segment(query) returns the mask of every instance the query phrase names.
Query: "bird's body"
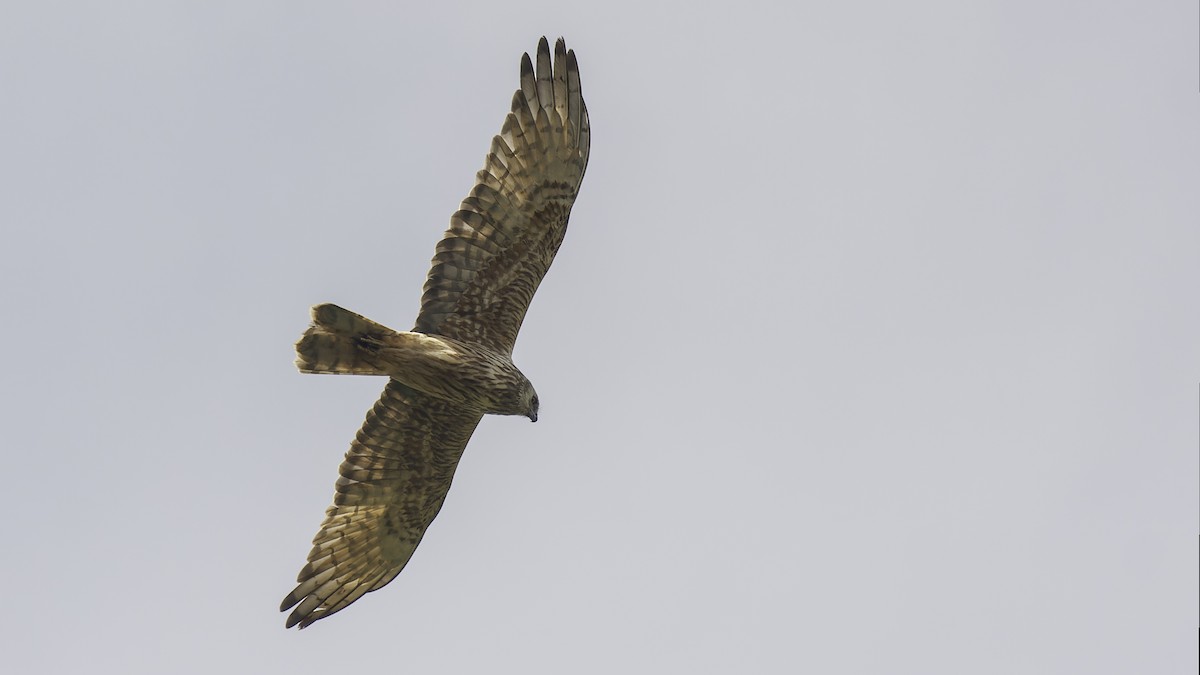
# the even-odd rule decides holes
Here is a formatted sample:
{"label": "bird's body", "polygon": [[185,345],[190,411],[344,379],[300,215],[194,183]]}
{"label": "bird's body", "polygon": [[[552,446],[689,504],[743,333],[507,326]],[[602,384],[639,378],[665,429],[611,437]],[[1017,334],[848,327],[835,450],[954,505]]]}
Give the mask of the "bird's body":
{"label": "bird's body", "polygon": [[284,600],[280,610],[293,609],[286,626],[306,626],[345,608],[363,595],[387,584],[402,570],[443,503],[464,448],[484,414],[523,415],[536,422],[539,401],[531,383],[511,361],[512,348],[532,298],[563,240],[570,211],[586,168],[590,144],[590,124],[581,93],[576,59],[559,38],[552,61],[548,41],[540,40],[535,66],[526,53],[521,63],[521,85],[472,189],[437,247],[413,332],[398,332],[333,304],[313,307],[312,324],[297,344],[297,367],[303,372],[386,376],[390,379],[341,464],[334,498],[293,591]]}
{"label": "bird's body", "polygon": [[475,410],[482,414],[523,415],[536,420],[535,393],[530,382],[513,363],[510,357],[483,344],[417,332],[398,332],[335,305],[325,304],[312,308],[313,324],[297,344],[297,367],[303,373],[386,375],[412,389],[467,410]]}

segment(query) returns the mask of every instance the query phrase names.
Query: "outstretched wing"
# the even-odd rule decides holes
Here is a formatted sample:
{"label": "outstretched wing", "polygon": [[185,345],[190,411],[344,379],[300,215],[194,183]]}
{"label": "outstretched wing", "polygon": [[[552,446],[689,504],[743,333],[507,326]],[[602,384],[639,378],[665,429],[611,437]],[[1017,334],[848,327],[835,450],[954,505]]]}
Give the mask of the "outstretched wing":
{"label": "outstretched wing", "polygon": [[295,606],[286,623],[289,628],[297,624],[303,627],[340,611],[368,592],[382,588],[401,572],[444,502],[462,452],[482,416],[477,412],[460,410],[391,379],[341,463],[333,505],[328,510],[294,590],[282,601],[281,612]]}
{"label": "outstretched wing", "polygon": [[536,71],[527,53],[521,58],[521,87],[514,95],[511,111],[493,142],[483,169],[476,174],[476,185],[452,217],[450,227],[438,245],[422,298],[421,309],[414,330],[482,343],[507,354],[511,351],[531,300],[563,240],[570,211],[587,166],[590,142],[590,125],[581,92],[576,57],[561,38],[556,43],[553,64],[545,37],[537,48]]}

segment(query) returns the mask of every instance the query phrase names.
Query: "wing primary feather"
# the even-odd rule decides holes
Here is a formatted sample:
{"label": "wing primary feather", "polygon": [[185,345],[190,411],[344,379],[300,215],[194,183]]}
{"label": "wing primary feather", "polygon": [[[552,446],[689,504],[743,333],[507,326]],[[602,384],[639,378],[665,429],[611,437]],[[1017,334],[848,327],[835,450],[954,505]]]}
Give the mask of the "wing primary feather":
{"label": "wing primary feather", "polygon": [[551,59],[547,40],[544,36],[540,39],[537,54],[536,78],[537,82],[537,97],[536,104],[539,109],[545,109],[554,106]]}
{"label": "wing primary feather", "polygon": [[565,41],[561,37],[556,41],[553,65],[553,83],[554,105],[563,126],[569,126],[569,105],[567,73],[568,68],[566,54]]}
{"label": "wing primary feather", "polygon": [[[532,102],[536,101],[538,93],[535,72],[529,54],[525,53],[522,58],[520,80],[520,88],[517,93],[523,94],[523,98],[520,103],[528,110]],[[512,110],[516,112],[517,100],[515,95]]]}
{"label": "wing primary feather", "polygon": [[[581,87],[578,66],[574,51],[567,51],[567,81],[569,121],[575,139],[579,140],[581,128],[582,100]],[[586,144],[580,143],[580,147],[587,148]]]}

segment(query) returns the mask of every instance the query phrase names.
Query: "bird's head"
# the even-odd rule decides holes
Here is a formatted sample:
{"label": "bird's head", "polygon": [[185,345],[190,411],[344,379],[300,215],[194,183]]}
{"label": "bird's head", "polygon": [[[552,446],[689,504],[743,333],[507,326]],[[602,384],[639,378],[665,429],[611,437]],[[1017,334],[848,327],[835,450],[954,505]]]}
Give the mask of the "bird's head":
{"label": "bird's head", "polygon": [[525,415],[529,418],[531,422],[536,422],[538,418],[539,400],[535,391],[531,383],[527,389]]}

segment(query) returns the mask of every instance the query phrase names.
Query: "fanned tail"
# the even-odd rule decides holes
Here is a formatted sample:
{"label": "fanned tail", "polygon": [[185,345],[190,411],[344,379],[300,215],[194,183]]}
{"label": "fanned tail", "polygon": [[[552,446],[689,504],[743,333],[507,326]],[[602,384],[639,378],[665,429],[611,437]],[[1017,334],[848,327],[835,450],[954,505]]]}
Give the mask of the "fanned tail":
{"label": "fanned tail", "polygon": [[301,372],[324,374],[383,375],[389,374],[379,364],[378,353],[386,338],[395,335],[395,331],[355,313],[333,304],[320,304],[311,309],[312,324],[296,344],[297,357],[296,366]]}

